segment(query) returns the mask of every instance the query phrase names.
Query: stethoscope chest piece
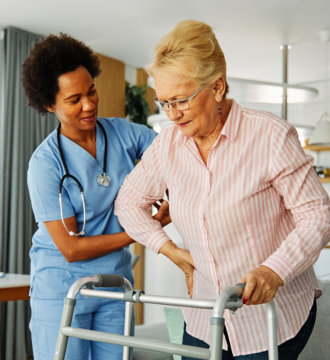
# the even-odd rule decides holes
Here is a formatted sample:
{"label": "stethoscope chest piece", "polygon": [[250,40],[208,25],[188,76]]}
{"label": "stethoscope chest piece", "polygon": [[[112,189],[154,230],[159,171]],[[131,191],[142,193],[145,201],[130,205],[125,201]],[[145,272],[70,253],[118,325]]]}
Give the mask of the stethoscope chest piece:
{"label": "stethoscope chest piece", "polygon": [[110,177],[105,173],[100,173],[99,175],[98,173],[97,179],[97,183],[102,186],[107,187],[110,185]]}

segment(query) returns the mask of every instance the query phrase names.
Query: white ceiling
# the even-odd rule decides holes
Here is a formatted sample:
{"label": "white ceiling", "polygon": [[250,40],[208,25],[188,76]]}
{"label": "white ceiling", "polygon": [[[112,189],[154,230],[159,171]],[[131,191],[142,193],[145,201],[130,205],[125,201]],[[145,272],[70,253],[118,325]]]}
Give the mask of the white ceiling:
{"label": "white ceiling", "polygon": [[40,0],[0,0],[0,26],[13,26],[42,35],[64,32],[82,40],[96,51],[105,55],[121,60],[127,64],[136,67],[144,67],[152,59],[152,49],[159,39],[181,19],[195,19],[203,21],[211,25],[216,33],[227,60],[228,76],[259,80],[279,82],[282,80],[282,53],[278,46],[282,44],[290,44],[288,78],[290,83],[313,85],[325,79],[325,45],[320,39],[319,32],[324,29],[330,29],[330,0],[165,0],[58,0],[54,1]]}

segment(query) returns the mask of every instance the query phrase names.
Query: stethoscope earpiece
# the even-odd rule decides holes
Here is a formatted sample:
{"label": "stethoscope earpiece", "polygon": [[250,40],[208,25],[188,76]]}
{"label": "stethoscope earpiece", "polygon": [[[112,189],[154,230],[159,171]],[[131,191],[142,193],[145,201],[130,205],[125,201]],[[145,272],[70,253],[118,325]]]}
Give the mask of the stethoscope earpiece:
{"label": "stethoscope earpiece", "polygon": [[[65,169],[65,175],[61,178],[59,188],[59,200],[60,204],[61,220],[66,230],[70,236],[82,236],[85,234],[86,216],[85,200],[84,199],[83,188],[78,179],[69,173],[68,169],[63,153],[60,140],[60,132],[61,122],[57,129],[57,138],[59,151],[63,165]],[[64,221],[63,215],[62,198],[62,188],[63,182],[66,177],[70,177],[76,182],[79,187],[81,195],[83,206],[83,225],[82,230],[78,233],[73,232],[68,230]],[[110,177],[106,173],[107,151],[107,138],[105,130],[101,123],[98,120],[97,123],[101,128],[104,136],[105,144],[105,148],[103,164],[103,172],[97,176],[97,183],[102,186],[106,187],[110,185]]]}

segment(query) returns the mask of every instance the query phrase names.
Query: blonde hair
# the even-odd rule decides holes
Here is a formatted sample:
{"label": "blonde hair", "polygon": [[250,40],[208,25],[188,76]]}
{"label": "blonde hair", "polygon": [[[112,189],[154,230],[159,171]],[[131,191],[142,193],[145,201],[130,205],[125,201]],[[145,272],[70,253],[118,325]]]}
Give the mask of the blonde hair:
{"label": "blonde hair", "polygon": [[226,79],[226,63],[224,55],[221,48],[211,27],[204,23],[193,20],[187,20],[179,22],[168,34],[166,34],[155,48],[155,57],[153,61],[146,69],[148,74],[152,77],[159,70],[164,70],[192,78],[202,84],[209,84],[215,81],[220,77],[224,77],[226,84],[225,95],[228,91],[228,85]]}

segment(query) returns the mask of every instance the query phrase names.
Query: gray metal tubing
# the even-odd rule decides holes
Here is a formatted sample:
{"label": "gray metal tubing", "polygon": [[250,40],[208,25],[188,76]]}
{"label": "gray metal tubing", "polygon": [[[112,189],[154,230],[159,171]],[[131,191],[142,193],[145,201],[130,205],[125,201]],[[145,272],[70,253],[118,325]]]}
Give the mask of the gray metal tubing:
{"label": "gray metal tubing", "polygon": [[275,302],[276,301],[272,300],[270,302],[266,304],[267,318],[268,341],[268,350],[269,360],[278,360],[278,345],[277,330],[276,311]]}
{"label": "gray metal tubing", "polygon": [[174,354],[200,359],[210,359],[210,349],[204,349],[192,346],[175,344],[170,343],[157,340],[147,339],[130,336],[129,337],[121,335],[83,329],[67,327],[62,329],[63,333],[67,336],[96,341],[138,348],[141,348],[149,350],[158,351],[165,353]]}
{"label": "gray metal tubing", "polygon": [[[132,307],[135,302],[158,304],[185,307],[193,307],[198,308],[213,309],[213,316],[211,322],[211,343],[210,350],[201,349],[194,347],[138,338],[129,336],[131,330],[128,323],[128,319],[131,318],[131,310],[127,307],[128,317],[125,313],[125,335],[108,334],[94,331],[67,327],[62,330],[63,334],[84,339],[107,342],[122,345],[127,348],[131,347],[135,347],[192,357],[193,358],[220,360],[222,359],[222,340],[224,324],[223,314],[225,309],[236,308],[242,307],[242,301],[232,301],[230,297],[237,297],[241,296],[243,289],[239,286],[235,286],[223,290],[216,300],[209,300],[189,299],[141,294],[132,296],[132,300],[126,303]],[[269,360],[278,360],[278,349],[276,319],[276,311],[273,299],[267,306],[267,318],[269,349]],[[90,289],[81,289],[80,294],[87,296],[124,300],[125,293],[112,292]],[[130,283],[125,279],[130,285],[126,284],[125,290],[131,290]],[[129,354],[126,350],[124,360],[128,359]]]}
{"label": "gray metal tubing", "polygon": [[[139,299],[136,298],[138,297],[134,294],[131,300],[135,303],[141,302],[142,303],[147,303],[167,305],[189,307],[194,307],[199,308],[212,309],[214,306],[215,300],[201,300],[180,298],[154,295],[140,294]],[[101,298],[108,298],[113,299],[124,300],[124,293],[121,293],[106,291],[90,289],[81,289],[80,293],[85,296],[91,296]]]}
{"label": "gray metal tubing", "polygon": [[[67,345],[68,337],[64,335],[63,328],[71,325],[76,299],[76,297],[79,292],[81,293],[86,290],[86,296],[94,296],[94,290],[82,289],[83,286],[90,285],[95,285],[99,283],[100,279],[98,275],[86,277],[76,280],[74,284],[70,288],[67,294],[67,298],[65,299],[61,322],[55,351],[54,360],[63,360],[65,355]],[[131,303],[125,303],[125,318],[124,335],[131,335],[133,304]],[[125,291],[131,291],[132,287],[131,283],[124,277],[124,287]],[[129,360],[129,355],[130,350],[128,347],[124,347],[123,352],[123,360]],[[122,297],[120,298],[122,301],[124,293],[120,293]],[[104,294],[108,292],[105,291],[98,291]]]}
{"label": "gray metal tubing", "polygon": [[[239,297],[243,293],[243,289],[239,285],[234,287],[226,288],[219,294],[215,302],[213,310],[213,315],[211,321],[211,340],[210,342],[211,360],[222,360],[222,342],[224,327],[224,311],[228,306],[228,299],[234,296]],[[242,306],[242,302],[239,302],[240,306],[238,307]]]}
{"label": "gray metal tubing", "polygon": [[211,351],[210,358],[212,360],[221,360],[222,358],[222,344],[224,328],[224,318],[213,318],[211,319],[210,340],[210,353]]}
{"label": "gray metal tubing", "polygon": [[[132,329],[132,323],[133,307],[133,303],[129,302],[125,302],[125,311],[124,332],[124,336],[129,336],[133,333],[131,333]],[[124,346],[123,349],[123,360],[129,360],[130,356],[130,349],[128,346]],[[124,279],[124,287],[125,291],[131,291],[134,289],[133,288],[130,282],[125,277]]]}
{"label": "gray metal tubing", "polygon": [[127,336],[131,335],[133,309],[133,303],[129,302],[126,302],[125,305],[125,322],[124,331],[124,335]]}
{"label": "gray metal tubing", "polygon": [[67,298],[75,299],[78,293],[82,287],[88,284],[94,284],[99,282],[99,281],[98,277],[94,276],[88,276],[90,277],[86,277],[76,280],[75,282],[68,291]]}
{"label": "gray metal tubing", "polygon": [[[153,295],[141,294],[138,300],[136,295],[133,295],[132,300],[135,303],[139,302],[144,303],[158,304],[175,306],[182,307],[202,308],[207,309],[213,309],[215,304],[215,300],[210,300],[190,299],[162,296]],[[81,289],[80,293],[85,296],[91,296],[99,298],[107,298],[120,300],[124,300],[124,293],[106,291],[90,289]],[[227,308],[240,307],[240,302],[232,301],[227,301],[226,305]]]}
{"label": "gray metal tubing", "polygon": [[180,298],[164,296],[141,294],[139,298],[141,303],[144,303],[159,304],[177,306],[197,308],[212,309],[214,306],[215,301],[213,300],[204,300],[185,298]]}
{"label": "gray metal tubing", "polygon": [[[242,294],[243,290],[240,286],[230,288],[226,289],[220,294],[216,300],[202,300],[178,298],[172,297],[141,294],[138,299],[133,294],[132,301],[134,302],[149,303],[166,305],[203,308],[209,309],[213,309],[213,316],[211,326],[211,346],[209,355],[212,360],[222,360],[222,341],[224,325],[223,315],[225,308],[237,308],[242,307],[242,301],[229,301],[228,299],[234,296],[238,297]],[[82,289],[80,293],[92,296],[106,297],[120,299],[124,299],[124,294],[120,294],[112,292]],[[148,343],[144,342],[140,347],[150,349]],[[165,348],[173,350],[168,350],[169,353],[175,349],[169,348],[168,342]],[[180,352],[171,352],[180,355],[186,355]],[[194,357],[190,352],[187,356]],[[119,344],[121,345],[125,344],[122,340]],[[199,354],[197,358],[203,359]],[[124,360],[129,359],[123,356]],[[159,348],[155,350],[161,351]]]}
{"label": "gray metal tubing", "polygon": [[70,299],[66,298],[64,301],[64,305],[61,322],[56,345],[55,351],[54,360],[63,360],[65,356],[66,349],[67,347],[68,337],[64,335],[62,331],[64,327],[70,326],[72,321],[73,312],[75,305],[76,300],[74,299]]}
{"label": "gray metal tubing", "polygon": [[100,290],[83,288],[83,289],[80,290],[80,294],[84,296],[89,297],[104,298],[120,300],[124,300],[124,293],[122,292],[115,292]]}
{"label": "gray metal tubing", "polygon": [[229,307],[228,304],[228,299],[233,296],[235,296],[239,297],[243,293],[243,289],[239,286],[234,286],[236,287],[230,287],[223,290],[218,296],[215,302],[214,308],[213,311],[213,317],[216,318],[222,318],[224,313],[225,308]]}
{"label": "gray metal tubing", "polygon": [[98,277],[94,276],[89,276],[91,277],[86,277],[76,280],[74,284],[71,287],[68,292],[67,297],[64,301],[64,305],[63,310],[61,322],[58,335],[55,351],[54,360],[62,360],[64,359],[67,346],[68,338],[62,333],[62,329],[67,326],[71,325],[73,314],[74,309],[76,302],[76,297],[78,293],[82,287],[88,284],[94,284],[99,282]]}

